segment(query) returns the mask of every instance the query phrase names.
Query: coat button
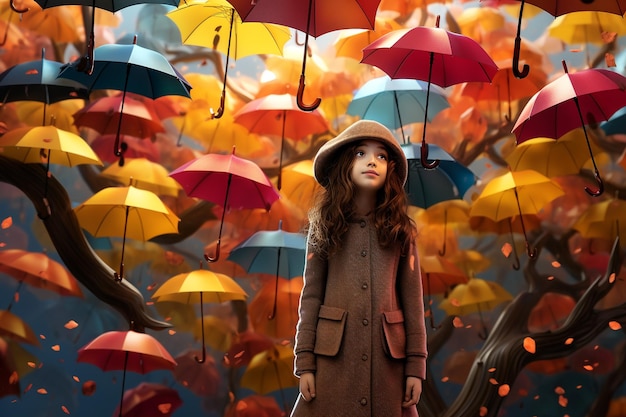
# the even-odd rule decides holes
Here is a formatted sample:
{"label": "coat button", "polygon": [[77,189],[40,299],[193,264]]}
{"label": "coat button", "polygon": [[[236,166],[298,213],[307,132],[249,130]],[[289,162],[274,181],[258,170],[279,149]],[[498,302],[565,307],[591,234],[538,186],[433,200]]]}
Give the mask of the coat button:
{"label": "coat button", "polygon": [[364,406],[367,405],[368,401],[367,402],[367,398],[363,397],[360,401],[360,404]]}
{"label": "coat button", "polygon": [[363,319],[362,323],[363,323],[364,326],[367,326],[369,323],[368,319]]}
{"label": "coat button", "polygon": [[366,257],[367,256],[367,252],[366,250],[362,250],[361,253],[360,253],[362,257]]}
{"label": "coat button", "polygon": [[363,354],[362,356],[362,360],[365,361],[367,361],[368,357],[368,356],[367,354]]}
{"label": "coat button", "polygon": [[361,228],[365,228],[366,224],[367,223],[363,220],[360,221],[360,226]]}
{"label": "coat button", "polygon": [[362,289],[364,289],[364,290],[368,288],[368,284],[367,283],[363,283],[362,285]]}

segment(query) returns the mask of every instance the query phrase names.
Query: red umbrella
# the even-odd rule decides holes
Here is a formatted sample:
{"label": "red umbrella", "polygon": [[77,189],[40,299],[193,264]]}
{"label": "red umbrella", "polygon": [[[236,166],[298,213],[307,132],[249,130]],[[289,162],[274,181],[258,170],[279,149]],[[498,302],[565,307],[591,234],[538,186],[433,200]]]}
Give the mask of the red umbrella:
{"label": "red umbrella", "polygon": [[119,412],[119,417],[123,415],[124,388],[126,371],[132,371],[137,373],[144,374],[157,370],[173,370],[178,364],[156,338],[147,334],[129,330],[127,331],[109,331],[97,337],[89,343],[78,350],[77,361],[90,363],[105,371],[112,370],[123,370],[123,374]]}
{"label": "red umbrella", "polygon": [[222,378],[214,358],[211,356],[207,356],[205,361],[201,363],[197,362],[198,352],[191,350],[187,350],[176,357],[177,365],[174,371],[174,376],[177,381],[195,394],[201,397],[209,397],[217,394]]}
{"label": "red umbrella", "polygon": [[363,49],[363,57],[361,62],[378,67],[393,79],[416,79],[428,82],[425,110],[425,123],[423,131],[421,154],[421,164],[427,168],[437,167],[439,160],[427,163],[428,147],[425,140],[430,90],[431,83],[444,87],[464,82],[473,81],[491,82],[498,69],[494,61],[478,42],[467,36],[448,31],[439,27],[439,17],[437,17],[436,27],[418,27],[396,30],[382,36]]}
{"label": "red umbrella", "polygon": [[267,211],[280,195],[266,175],[257,164],[252,161],[235,156],[235,147],[230,155],[208,154],[187,162],[173,171],[169,175],[179,182],[186,193],[190,197],[197,197],[218,204],[222,204],[223,209],[216,249],[216,254],[214,258],[204,255],[207,261],[214,262],[219,259],[220,244],[225,212],[229,209],[256,208],[265,208]]}
{"label": "red umbrella", "polygon": [[141,417],[151,415],[163,417],[170,417],[174,411],[182,405],[182,400],[176,390],[160,384],[147,382],[142,382],[136,387],[128,390],[124,393],[121,408],[124,412],[121,412],[119,406],[113,415],[121,415],[125,417]]}
{"label": "red umbrella", "polygon": [[[153,162],[160,162],[160,152],[157,144],[149,140],[144,140],[138,137],[129,135],[120,135],[119,138],[121,145],[124,149],[124,156],[127,158],[145,158]],[[118,162],[118,157],[111,153],[110,151],[118,137],[116,134],[106,134],[97,137],[91,141],[90,145],[94,151],[103,162],[112,163]]]}
{"label": "red umbrella", "polygon": [[244,21],[251,21],[273,23],[291,27],[305,33],[303,61],[297,97],[297,103],[299,108],[305,111],[315,110],[321,104],[321,99],[317,98],[311,105],[302,102],[305,85],[305,71],[309,36],[317,37],[321,35],[335,30],[353,28],[374,29],[376,12],[381,0],[283,0],[267,1],[229,0]]}
{"label": "red umbrella", "polygon": [[548,84],[532,96],[521,112],[512,130],[516,137],[518,144],[528,139],[539,137],[545,137],[557,139],[569,132],[582,126],[589,152],[595,171],[595,176],[599,189],[594,191],[585,186],[586,192],[593,196],[598,196],[603,193],[604,187],[593,154],[585,125],[607,120],[618,110],[626,105],[626,77],[614,71],[594,68],[583,70],[573,73],[569,73],[565,61],[563,61],[564,74]]}
{"label": "red umbrella", "polygon": [[265,135],[281,136],[279,171],[277,189],[281,190],[281,176],[283,151],[285,136],[294,140],[301,140],[311,134],[324,132],[329,130],[329,126],[323,114],[316,109],[310,112],[304,112],[298,108],[297,98],[290,94],[271,94],[252,101],[243,106],[234,116],[234,121],[246,127],[250,132]]}

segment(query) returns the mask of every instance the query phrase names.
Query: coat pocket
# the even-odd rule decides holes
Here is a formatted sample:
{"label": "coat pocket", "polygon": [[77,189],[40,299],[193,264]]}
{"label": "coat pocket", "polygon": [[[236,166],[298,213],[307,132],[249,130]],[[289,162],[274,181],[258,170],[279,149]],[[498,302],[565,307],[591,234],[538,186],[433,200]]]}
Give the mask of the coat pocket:
{"label": "coat pocket", "polygon": [[406,357],[406,336],[404,324],[403,310],[394,310],[396,311],[383,312],[382,322],[383,332],[383,347],[386,354],[392,358],[397,359],[402,359]]}
{"label": "coat pocket", "polygon": [[321,305],[319,313],[319,319],[317,324],[316,337],[314,349],[315,354],[327,356],[335,356],[339,351],[342,341],[347,316],[347,312],[340,308]]}

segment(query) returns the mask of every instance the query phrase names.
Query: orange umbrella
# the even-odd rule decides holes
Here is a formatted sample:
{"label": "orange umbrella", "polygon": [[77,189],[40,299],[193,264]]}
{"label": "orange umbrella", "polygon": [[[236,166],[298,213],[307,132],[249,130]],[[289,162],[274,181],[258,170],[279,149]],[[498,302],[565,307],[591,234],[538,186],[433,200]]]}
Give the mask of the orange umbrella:
{"label": "orange umbrella", "polygon": [[420,257],[420,265],[422,276],[423,286],[428,299],[429,316],[432,329],[436,328],[432,310],[432,294],[444,294],[451,290],[456,284],[467,283],[468,279],[467,274],[453,263],[440,256],[434,255],[426,255]]}
{"label": "orange umbrella", "polygon": [[244,126],[251,132],[263,135],[281,136],[281,142],[279,160],[279,173],[277,187],[280,191],[282,185],[281,178],[283,153],[285,138],[289,138],[296,141],[302,140],[312,134],[325,132],[329,130],[329,126],[323,114],[318,110],[313,110],[306,112],[300,110],[295,96],[288,94],[277,95],[271,94],[251,101],[238,110],[234,117],[234,121]]}
{"label": "orange umbrella", "polygon": [[313,176],[313,162],[310,158],[284,167],[283,172],[281,193],[291,202],[297,205],[303,212],[307,212],[312,205],[315,196],[321,188]]}
{"label": "orange umbrella", "polygon": [[281,417],[285,415],[284,411],[281,410],[275,398],[258,395],[249,395],[228,405],[224,417]]}
{"label": "orange umbrella", "polygon": [[30,326],[19,317],[15,315],[8,310],[0,310],[0,336],[6,337],[21,342],[37,346],[41,345]]}
{"label": "orange umbrella", "polygon": [[113,179],[122,184],[130,184],[140,189],[151,191],[160,195],[178,196],[181,187],[173,178],[169,177],[167,169],[160,164],[149,160],[145,158],[129,158],[123,166],[116,164],[111,164],[100,173],[104,177]]}
{"label": "orange umbrella", "polygon": [[[271,337],[288,339],[295,336],[296,325],[298,318],[298,310],[300,294],[303,286],[303,281],[301,277],[295,278],[289,280],[278,277],[278,289],[275,294],[275,287],[271,281],[267,281],[257,292],[250,302],[248,307],[250,320],[255,331]],[[276,313],[272,315],[275,309]]]}
{"label": "orange umbrella", "polygon": [[362,50],[381,36],[394,30],[402,28],[402,26],[390,17],[385,17],[379,13],[376,17],[375,22],[374,29],[345,29],[340,31],[333,44],[335,50],[336,56],[352,58],[358,61],[362,59]]}
{"label": "orange umbrella", "polygon": [[43,253],[38,253],[15,249],[6,250],[0,251],[0,272],[4,273],[14,278],[20,282],[20,285],[25,282],[33,287],[47,289],[62,295],[82,297],[83,295],[77,281],[63,265],[53,260]]}
{"label": "orange umbrella", "polygon": [[457,226],[461,227],[468,224],[470,205],[465,200],[457,199],[451,199],[449,200],[444,200],[429,206],[422,212],[418,216],[420,221],[429,225],[443,225],[443,233],[444,241],[443,248],[438,251],[440,256],[444,256],[446,252],[447,232],[448,226],[456,227]]}
{"label": "orange umbrella", "polygon": [[569,315],[576,305],[576,300],[567,295],[553,292],[546,292],[540,299],[530,312],[528,319],[528,329],[532,332],[540,332],[556,330]]}

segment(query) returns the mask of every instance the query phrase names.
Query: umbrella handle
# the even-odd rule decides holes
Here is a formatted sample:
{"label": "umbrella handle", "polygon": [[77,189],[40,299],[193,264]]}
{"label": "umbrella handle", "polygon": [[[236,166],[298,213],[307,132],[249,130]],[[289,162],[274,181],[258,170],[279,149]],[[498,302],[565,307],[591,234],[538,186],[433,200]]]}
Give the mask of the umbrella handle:
{"label": "umbrella handle", "polygon": [[530,258],[536,258],[538,252],[536,247],[531,248],[528,242],[526,242],[526,250],[529,257]]}
{"label": "umbrella handle", "polygon": [[28,7],[24,9],[18,9],[15,5],[14,1],[12,0],[10,2],[10,6],[13,11],[20,14],[28,12],[30,10]]}
{"label": "umbrella handle", "polygon": [[95,33],[91,32],[88,45],[87,47],[87,51],[86,55],[82,56],[79,61],[76,67],[78,71],[86,73],[88,75],[92,75],[94,68],[94,34]]}
{"label": "umbrella handle", "polygon": [[212,257],[207,254],[204,254],[204,257],[207,262],[213,263],[218,261],[220,256],[220,253],[221,239],[218,239],[215,252],[215,257]]}
{"label": "umbrella handle", "polygon": [[318,108],[321,103],[321,98],[317,97],[311,104],[305,104],[303,101],[303,97],[305,86],[305,75],[301,74],[299,82],[299,86],[297,92],[297,104],[300,109],[304,111],[313,111]]}
{"label": "umbrella handle", "polygon": [[213,119],[217,119],[222,117],[224,113],[225,101],[225,89],[221,92],[220,105],[218,109],[214,114],[212,111],[211,118]]}
{"label": "umbrella handle", "polygon": [[427,169],[433,169],[435,168],[439,165],[440,161],[438,160],[433,160],[432,162],[428,162],[428,155],[429,153],[428,148],[428,144],[423,139],[422,144],[420,151],[420,157],[421,157],[420,161],[423,167]]}
{"label": "umbrella handle", "polygon": [[525,78],[529,74],[530,68],[528,64],[524,64],[521,72],[519,69],[519,64],[521,45],[521,28],[523,11],[525,0],[521,0],[520,8],[519,12],[518,19],[517,31],[513,53],[513,57],[512,68],[514,74],[516,78],[520,79]]}
{"label": "umbrella handle", "polygon": [[594,176],[599,188],[595,191],[591,190],[589,187],[585,187],[585,190],[590,196],[595,197],[600,196],[604,191],[604,184],[602,179],[599,173],[596,169]]}

